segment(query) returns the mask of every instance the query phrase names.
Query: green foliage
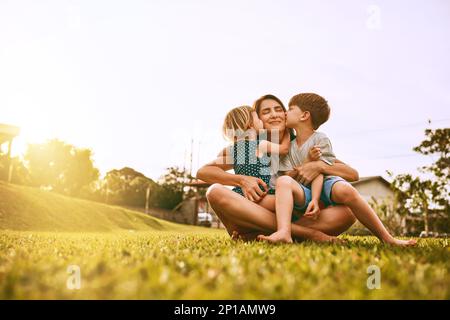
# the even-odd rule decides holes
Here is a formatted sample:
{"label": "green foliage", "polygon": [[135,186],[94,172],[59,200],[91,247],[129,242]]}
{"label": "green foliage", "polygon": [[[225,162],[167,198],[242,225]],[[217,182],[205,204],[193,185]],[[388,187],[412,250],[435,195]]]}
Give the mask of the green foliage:
{"label": "green foliage", "polygon": [[423,170],[431,172],[438,178],[448,182],[450,177],[449,175],[450,171],[450,159],[449,155],[450,151],[450,128],[446,128],[442,129],[438,129],[434,130],[429,129],[425,130],[425,134],[426,138],[421,144],[413,149],[415,151],[425,155],[437,155],[438,159],[430,166],[423,167]]}
{"label": "green foliage", "polygon": [[126,167],[119,170],[113,170],[109,171],[101,182],[100,190],[99,191],[101,200],[112,204],[116,204],[141,207],[145,207],[147,188],[150,188],[149,204],[152,206],[167,209],[172,209],[183,200],[183,188],[188,178],[187,174],[175,167],[168,168],[166,173],[161,179],[159,183],[156,183],[145,175],[129,167]]}
{"label": "green foliage", "polygon": [[187,171],[175,166],[176,167],[170,167],[166,169],[166,173],[161,177],[159,185],[156,192],[152,196],[152,201],[158,206],[162,208],[168,209],[172,209],[176,207],[183,199],[192,196],[195,192],[185,184],[193,180],[193,178]]}
{"label": "green foliage", "polygon": [[[11,157],[12,173],[12,178],[11,182],[16,184],[27,185],[31,184],[31,178],[28,170],[22,160],[18,157]],[[6,181],[8,179],[10,162],[8,156],[5,154],[0,154],[0,180],[2,179]]]}
{"label": "green foliage", "polygon": [[119,170],[114,169],[108,172],[102,182],[101,193],[103,196],[103,200],[108,203],[142,207],[145,206],[147,188],[150,188],[151,192],[153,192],[157,186],[155,182],[141,173],[129,167],[125,167]]}
{"label": "green foliage", "polygon": [[[392,184],[398,206],[397,212],[401,215],[423,215],[425,231],[429,232],[428,214],[433,207],[439,209],[447,215],[447,219],[450,219],[450,198],[449,175],[450,161],[449,157],[450,141],[450,128],[432,130],[428,128],[425,132],[426,139],[418,146],[413,149],[415,151],[424,155],[432,155],[438,158],[431,165],[420,168],[421,173],[428,175],[426,177],[414,176],[410,174],[401,174],[394,177]],[[394,174],[387,172],[392,176]]]}
{"label": "green foliage", "polygon": [[[350,243],[346,245],[332,245],[307,242],[299,244],[271,245],[257,242],[246,243],[232,241],[224,231],[218,231],[199,228],[193,231],[90,233],[49,233],[0,231],[0,299],[259,299],[450,299],[449,258],[449,239],[432,239],[420,240],[417,248],[395,248],[381,244],[373,237],[346,237]],[[367,289],[367,268],[372,265],[379,266],[381,273],[381,289]],[[80,290],[69,290],[66,285],[69,275],[67,271],[69,265],[80,266],[81,286]]]}
{"label": "green foliage", "polygon": [[94,167],[93,163],[91,150],[79,148],[56,139],[40,144],[30,144],[26,152],[25,157],[29,171],[32,185],[44,188],[64,194],[75,196],[79,195],[82,189],[98,179],[99,175],[98,169]]}
{"label": "green foliage", "polygon": [[183,192],[176,187],[164,184],[158,184],[151,193],[150,199],[150,203],[154,206],[161,208],[170,210],[176,207],[183,199]]}
{"label": "green foliage", "polygon": [[396,214],[397,210],[396,209],[396,202],[389,199],[377,200],[373,197],[370,202],[369,201],[370,205],[374,210],[382,221],[384,226],[388,229],[391,234],[398,235],[407,235],[407,230],[405,229],[404,220],[405,216],[401,214]]}

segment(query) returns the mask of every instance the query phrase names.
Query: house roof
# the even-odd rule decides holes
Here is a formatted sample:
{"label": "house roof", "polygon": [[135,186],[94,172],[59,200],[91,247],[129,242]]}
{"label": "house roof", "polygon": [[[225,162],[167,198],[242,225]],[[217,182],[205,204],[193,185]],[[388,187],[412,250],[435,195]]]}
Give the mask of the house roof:
{"label": "house roof", "polygon": [[374,181],[378,181],[384,184],[388,187],[390,187],[391,184],[385,179],[381,176],[370,176],[366,177],[362,177],[357,181],[350,183],[355,186],[356,185],[368,182]]}
{"label": "house roof", "polygon": [[12,139],[17,136],[20,132],[20,128],[15,126],[3,124],[0,124],[0,144]]}
{"label": "house roof", "polygon": [[186,186],[188,186],[200,188],[207,188],[212,185],[211,184],[198,179],[194,179],[196,180],[192,180],[192,182],[186,184]]}

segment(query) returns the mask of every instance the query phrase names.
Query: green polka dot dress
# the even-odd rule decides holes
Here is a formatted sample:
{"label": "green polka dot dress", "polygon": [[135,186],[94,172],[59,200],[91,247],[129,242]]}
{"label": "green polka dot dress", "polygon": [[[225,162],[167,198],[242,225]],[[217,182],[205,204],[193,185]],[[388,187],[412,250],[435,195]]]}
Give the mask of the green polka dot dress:
{"label": "green polka dot dress", "polygon": [[[259,140],[241,140],[233,144],[233,161],[235,174],[257,177],[262,179],[268,186],[271,178],[271,173],[270,158],[268,155],[264,155],[260,158],[256,156],[257,149],[259,144]],[[238,187],[234,187],[233,191],[243,196],[242,188]],[[268,194],[274,194],[275,190],[270,188]]]}

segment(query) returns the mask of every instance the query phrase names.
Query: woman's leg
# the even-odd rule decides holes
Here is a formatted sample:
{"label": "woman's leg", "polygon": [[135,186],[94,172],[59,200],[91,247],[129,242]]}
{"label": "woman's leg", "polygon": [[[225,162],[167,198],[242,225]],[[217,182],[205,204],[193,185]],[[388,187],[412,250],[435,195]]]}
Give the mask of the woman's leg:
{"label": "woman's leg", "polygon": [[372,232],[376,236],[382,241],[390,244],[402,246],[409,246],[417,244],[415,240],[410,240],[408,241],[396,239],[389,233],[375,212],[361,196],[355,188],[348,183],[339,181],[334,184],[332,188],[331,198],[334,202],[344,204],[350,208],[358,220]]}
{"label": "woman's leg", "polygon": [[294,223],[302,226],[318,230],[328,235],[333,236],[337,236],[349,229],[353,225],[356,220],[351,210],[347,207],[342,205],[336,206],[330,206],[324,209],[321,209],[319,216],[316,220],[306,217],[302,216]]}
{"label": "woman's leg", "polygon": [[[207,196],[209,202],[212,208],[222,221],[226,227],[230,236],[235,231],[245,233],[255,231],[259,231],[259,233],[270,233],[276,230],[276,218],[274,213],[247,199],[227,188],[219,184],[214,184],[208,189]],[[322,241],[327,242],[336,240],[335,238],[326,234],[315,228],[310,228],[300,225],[292,224],[292,233],[294,237],[304,239],[310,239],[316,241]]]}

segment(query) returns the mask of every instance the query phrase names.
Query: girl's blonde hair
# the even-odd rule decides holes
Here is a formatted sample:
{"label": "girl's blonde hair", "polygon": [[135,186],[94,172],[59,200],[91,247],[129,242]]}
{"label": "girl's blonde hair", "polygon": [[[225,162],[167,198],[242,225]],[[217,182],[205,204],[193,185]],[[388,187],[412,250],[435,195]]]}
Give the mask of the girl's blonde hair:
{"label": "girl's blonde hair", "polygon": [[235,108],[228,112],[224,120],[223,124],[222,131],[224,138],[231,141],[235,141],[235,138],[239,138],[246,134],[246,131],[252,127],[252,113],[253,109],[249,106],[241,106]]}

